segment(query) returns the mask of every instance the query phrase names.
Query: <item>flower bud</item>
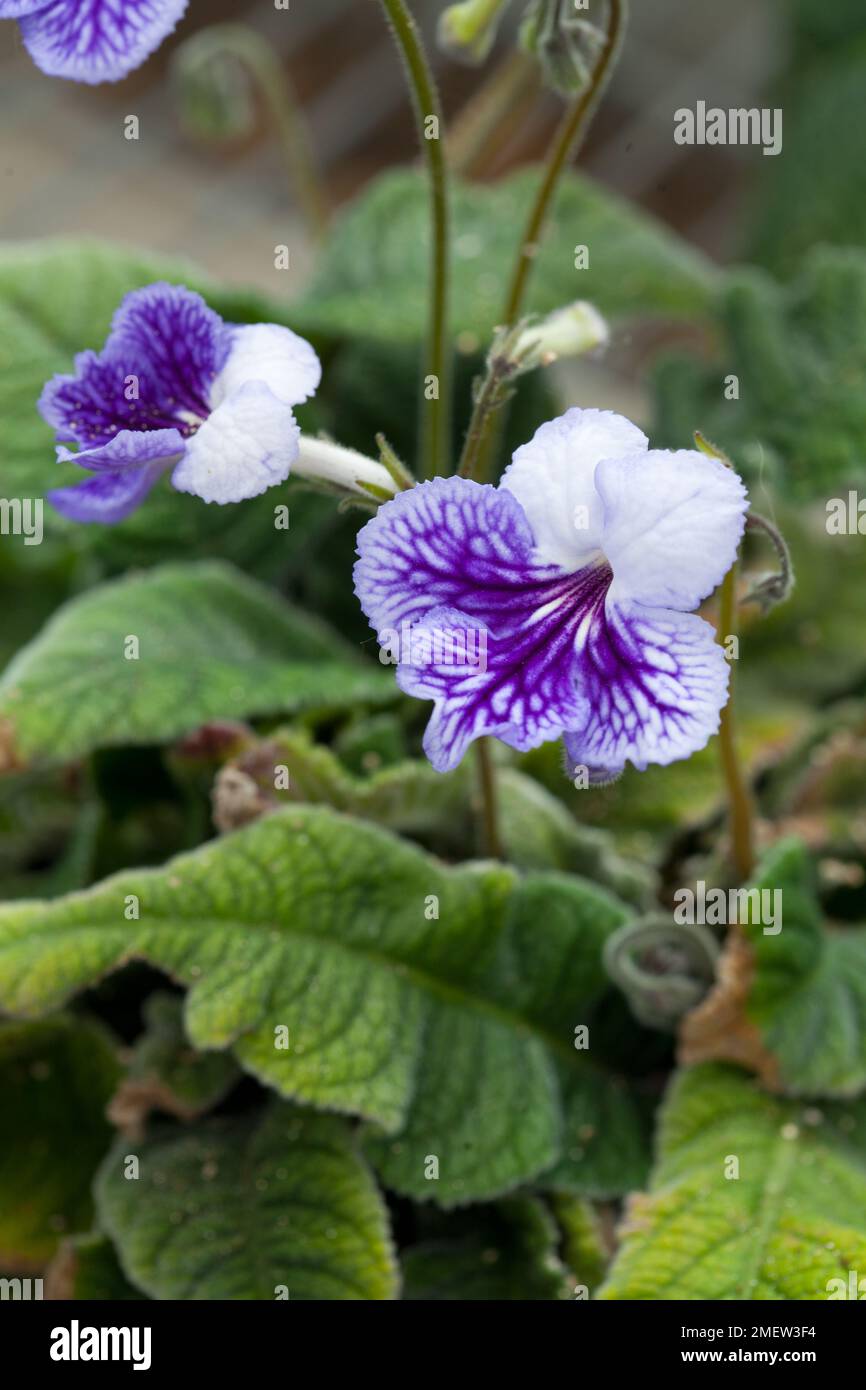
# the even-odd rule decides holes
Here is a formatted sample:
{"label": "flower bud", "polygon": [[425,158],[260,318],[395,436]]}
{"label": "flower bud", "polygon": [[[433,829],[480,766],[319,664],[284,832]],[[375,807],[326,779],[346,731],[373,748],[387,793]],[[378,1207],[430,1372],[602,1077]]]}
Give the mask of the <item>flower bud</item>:
{"label": "flower bud", "polygon": [[462,2],[450,5],[442,14],[439,21],[438,34],[439,46],[453,56],[465,62],[479,64],[485,61],[494,43],[501,14],[509,0],[462,0]]}
{"label": "flower bud", "polygon": [[577,301],[570,305],[555,311],[539,321],[523,327],[514,340],[509,355],[519,363],[521,372],[550,364],[557,359],[580,356],[609,342],[609,331],[606,322],[592,304],[584,301]]}

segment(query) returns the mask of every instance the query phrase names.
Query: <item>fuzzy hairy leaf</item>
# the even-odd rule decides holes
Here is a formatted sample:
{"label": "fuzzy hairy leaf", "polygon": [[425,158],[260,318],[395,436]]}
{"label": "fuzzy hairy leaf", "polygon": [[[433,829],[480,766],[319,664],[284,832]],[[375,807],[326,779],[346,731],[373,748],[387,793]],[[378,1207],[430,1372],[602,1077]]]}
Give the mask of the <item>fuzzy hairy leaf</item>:
{"label": "fuzzy hairy leaf", "polygon": [[819,1111],[770,1097],[743,1073],[727,1066],[709,1065],[687,1070],[675,1079],[662,1110],[657,1159],[648,1194],[631,1198],[621,1234],[623,1244],[598,1298],[633,1300],[824,1300],[832,1290],[831,1280],[848,1281],[849,1271],[866,1268],[866,1114],[861,1103],[825,1106]]}
{"label": "fuzzy hairy leaf", "polygon": [[379,1300],[397,1297],[398,1277],[384,1203],[355,1146],[346,1123],[335,1117],[314,1115],[276,1101],[260,1114],[203,1121],[190,1129],[160,1128],[136,1147],[140,1175],[133,1181],[124,1174],[129,1143],[121,1140],[103,1162],[94,1188],[100,1222],[115,1244],[125,1275],[147,1295],[162,1300],[274,1300]]}
{"label": "fuzzy hairy leaf", "polygon": [[775,1086],[794,1096],[851,1097],[866,1091],[866,928],[828,929],[815,890],[814,865],[804,844],[790,840],[775,847],[764,861],[753,883],[772,910],[774,902],[781,908],[781,930],[765,932],[763,921],[742,921],[726,950],[719,987],[687,1022],[686,1037],[689,1057],[734,1059],[745,1055],[739,1049],[750,1029],[755,1039],[749,1051],[761,1074]]}
{"label": "fuzzy hairy leaf", "polygon": [[111,1129],[103,1113],[121,1072],[114,1047],[103,1030],[86,1020],[61,1017],[35,1022],[4,1023],[0,1028],[0,1257],[3,1267],[26,1270],[40,1267],[51,1256],[63,1232],[88,1227],[92,1213],[90,1189],[93,1171],[111,1142]]}
{"label": "fuzzy hairy leaf", "polygon": [[[0,908],[0,1006],[15,1014],[41,1014],[132,957],[143,957],[189,987],[185,1027],[194,1047],[233,1048],[243,1067],[287,1097],[364,1116],[382,1137],[368,1139],[387,1181],[404,1192],[445,1203],[495,1196],[557,1164],[557,1186],[608,1195],[643,1177],[643,1121],[629,1090],[612,1084],[575,1045],[574,1033],[608,988],[600,960],[604,939],[628,916],[625,908],[601,888],[555,873],[518,880],[513,870],[493,864],[450,868],[382,831],[320,808],[300,807],[272,815],[155,871],[125,872],[88,891],[50,903],[22,903]],[[439,1158],[439,1180],[425,1179],[426,1157]],[[136,905],[139,920],[126,920],[129,903]]]}
{"label": "fuzzy hairy leaf", "polygon": [[[781,287],[759,271],[743,271],[731,276],[721,298],[721,313],[725,336],[723,356],[710,366],[695,360],[669,360],[658,370],[658,439],[678,447],[688,444],[696,427],[728,451],[751,479],[777,483],[782,491],[798,499],[826,499],[840,495],[866,478],[862,442],[866,428],[866,251],[819,248],[810,255],[798,280]],[[732,373],[739,378],[739,400],[725,400],[725,379]]]}
{"label": "fuzzy hairy leaf", "polygon": [[[393,697],[392,686],[385,672],[364,664],[338,636],[240,573],[217,561],[188,565],[170,565],[103,585],[64,605],[36,639],[9,666],[0,681],[0,765],[69,761],[103,747],[166,741],[213,719],[239,718],[318,705],[335,707]],[[127,656],[127,639],[137,638],[137,656]]]}
{"label": "fuzzy hairy leaf", "polygon": [[[534,266],[526,307],[544,314],[578,298],[589,299],[607,316],[646,314],[695,314],[706,310],[718,276],[709,262],[646,215],[576,173],[564,177],[550,230]],[[403,342],[421,341],[426,327],[429,212],[424,179],[410,170],[384,174],[343,216],[335,228],[311,285],[291,308],[300,331]],[[453,329],[471,336],[474,348],[484,348],[502,315],[503,288],[514,257],[518,237],[537,186],[538,172],[520,172],[493,186],[461,184],[454,189]],[[575,246],[581,244],[591,248],[588,268],[575,270]]]}

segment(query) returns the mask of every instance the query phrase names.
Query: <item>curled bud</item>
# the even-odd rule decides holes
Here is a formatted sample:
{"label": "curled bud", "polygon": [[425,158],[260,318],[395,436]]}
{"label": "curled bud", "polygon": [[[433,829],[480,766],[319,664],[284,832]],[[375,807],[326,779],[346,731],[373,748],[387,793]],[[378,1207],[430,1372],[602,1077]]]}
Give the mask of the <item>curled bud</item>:
{"label": "curled bud", "polygon": [[254,82],[242,55],[234,50],[229,40],[231,27],[215,26],[191,37],[178,47],[172,61],[172,81],[177,97],[182,125],[191,138],[206,141],[223,142],[246,138],[255,128],[258,120]]}
{"label": "curled bud", "polygon": [[585,85],[603,40],[603,35],[592,23],[576,15],[573,0],[532,0],[521,27],[520,38],[522,47],[537,58],[541,65],[548,85],[564,96],[574,95]]}
{"label": "curled bud", "polygon": [[510,0],[462,0],[462,2],[450,5],[442,14],[439,21],[438,34],[438,45],[453,56],[465,62],[479,64],[485,61],[493,46],[502,12]]}

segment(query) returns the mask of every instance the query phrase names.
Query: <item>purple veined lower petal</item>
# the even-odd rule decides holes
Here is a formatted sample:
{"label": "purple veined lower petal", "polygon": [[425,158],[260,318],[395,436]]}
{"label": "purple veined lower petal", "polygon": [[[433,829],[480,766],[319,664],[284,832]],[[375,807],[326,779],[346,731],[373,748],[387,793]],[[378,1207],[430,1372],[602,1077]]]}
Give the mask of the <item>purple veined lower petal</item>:
{"label": "purple veined lower petal", "polygon": [[422,621],[409,627],[410,658],[401,662],[397,674],[398,685],[409,695],[434,700],[434,710],[424,740],[425,751],[435,769],[446,772],[457,765],[473,739],[492,734],[521,752],[557,738],[583,717],[584,704],[576,678],[576,642],[581,629],[597,620],[610,580],[610,571],[597,564],[575,575],[551,579],[529,597],[516,598],[508,617],[498,613],[495,628],[448,606],[431,611]]}
{"label": "purple veined lower petal", "polygon": [[50,491],[47,495],[48,500],[55,509],[69,519],[78,522],[112,525],[123,520],[142,503],[170,462],[163,460],[121,470],[98,472],[82,483]]}
{"label": "purple veined lower petal", "polygon": [[595,487],[595,471],[600,460],[638,454],[648,448],[646,436],[628,420],[610,411],[574,408],[559,417],[540,426],[532,440],[516,450],[499,486],[519,499],[536,540],[537,560],[572,572],[586,564],[599,549],[605,509]]}
{"label": "purple veined lower petal", "polygon": [[175,27],[187,8],[188,0],[49,0],[37,10],[32,10],[21,19],[22,38],[34,62],[46,74],[92,84],[119,80],[141,64]]}
{"label": "purple veined lower petal", "polygon": [[172,474],[172,484],[177,490],[195,494],[203,500],[220,504],[234,503],[257,496],[286,479],[299,452],[300,430],[290,406],[276,398],[263,382],[252,381],[244,384],[219,406],[201,428],[187,442],[185,453]]}
{"label": "purple veined lower petal", "polygon": [[321,381],[321,363],[311,344],[288,328],[280,325],[263,323],[229,327],[229,349],[223,366],[215,382],[211,399],[214,407],[245,383],[251,381],[259,381],[266,385],[277,399],[291,406],[299,405],[314,395]]}
{"label": "purple veined lower petal", "polygon": [[628,760],[640,771],[652,763],[665,765],[688,757],[705,746],[719,726],[720,714],[728,695],[729,667],[711,626],[697,616],[628,602],[615,603],[610,590],[602,619],[590,625],[582,637],[575,670],[582,706],[581,717],[567,731],[565,743],[570,765],[619,770]]}
{"label": "purple veined lower petal", "polygon": [[520,504],[507,492],[454,476],[419,484],[385,504],[358,534],[358,559],[354,570],[355,592],[374,631],[399,628],[404,621],[420,619],[443,604],[495,625],[497,614],[510,612],[521,595],[549,579],[554,571],[535,568],[532,558],[534,539]]}
{"label": "purple veined lower petal", "polygon": [[601,547],[614,573],[611,600],[629,600],[681,610],[692,610],[719,584],[733,562],[743,534],[748,497],[740,477],[720,461],[696,451],[651,451],[640,455],[601,462],[596,471],[596,486],[604,504],[605,518]]}
{"label": "purple veined lower petal", "polygon": [[145,463],[160,462],[166,466],[176,461],[186,448],[186,441],[177,429],[161,429],[148,432],[122,431],[106,444],[76,453],[62,446],[57,449],[58,462],[69,462],[96,472],[119,472],[138,467]]}

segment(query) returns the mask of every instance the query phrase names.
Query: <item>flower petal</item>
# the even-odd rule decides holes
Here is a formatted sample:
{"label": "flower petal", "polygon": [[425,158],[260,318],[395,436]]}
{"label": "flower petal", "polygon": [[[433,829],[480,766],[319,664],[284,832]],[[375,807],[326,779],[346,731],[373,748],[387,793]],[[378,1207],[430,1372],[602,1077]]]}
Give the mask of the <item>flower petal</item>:
{"label": "flower petal", "polygon": [[358,559],[354,572],[356,594],[375,632],[398,628],[406,620],[419,619],[444,604],[489,621],[513,603],[516,593],[532,576],[533,538],[520,504],[509,493],[457,477],[435,479],[403,492],[383,506],[358,534]]}
{"label": "flower petal", "polygon": [[600,460],[632,455],[646,449],[649,443],[643,433],[627,419],[611,412],[574,408],[558,418],[542,425],[530,442],[517,449],[499,485],[519,499],[535,537],[538,561],[572,571],[584,566],[598,548],[604,518],[602,504],[596,492],[594,476]]}
{"label": "flower petal", "polygon": [[614,573],[612,599],[635,599],[643,603],[685,610],[693,609],[718,585],[733,562],[743,533],[748,500],[744,485],[735,472],[720,461],[695,451],[652,451],[638,456],[601,462],[596,472],[596,486],[604,504],[605,516],[602,549]]}
{"label": "flower petal", "polygon": [[208,417],[210,392],[228,350],[229,335],[225,325],[199,295],[183,287],[157,283],[126,295],[115,315],[111,331],[101,354],[86,350],[75,358],[75,373],[55,376],[44,388],[38,407],[44,419],[54,427],[60,437],[86,446],[107,444],[121,429],[149,431],[180,426],[188,432],[192,424]]}
{"label": "flower petal", "polygon": [[186,9],[188,0],[49,0],[38,11],[30,13],[21,22],[22,38],[35,63],[46,74],[93,84],[120,79],[142,63],[174,28]]}
{"label": "flower petal", "polygon": [[118,471],[150,462],[160,461],[167,465],[183,454],[187,442],[177,429],[162,429],[152,431],[122,431],[106,444],[77,452],[62,447],[57,450],[58,461],[75,463],[80,466],[97,472]]}
{"label": "flower petal", "polygon": [[80,484],[49,491],[46,497],[56,510],[73,521],[115,524],[121,521],[140,505],[166,468],[166,461],[156,461],[137,467],[100,472]]}
{"label": "flower petal", "polygon": [[48,0],[0,0],[0,19],[17,19],[46,7]]}
{"label": "flower petal", "polygon": [[729,677],[728,664],[711,626],[695,615],[645,607],[641,603],[613,602],[609,594],[602,621],[588,625],[576,664],[578,684],[583,707],[580,720],[571,726],[564,742],[571,762],[614,775],[629,760],[641,771],[650,763],[667,765],[700,750],[718,729],[720,713],[725,703]]}
{"label": "flower petal", "polygon": [[[456,610],[442,606],[410,629],[412,649],[415,654],[426,645],[428,657],[400,664],[396,679],[403,692],[422,699],[433,699],[435,707],[425,733],[424,750],[437,772],[452,770],[461,760],[472,740],[485,735],[494,735],[521,752],[556,738],[578,717],[581,707],[574,680],[573,634],[564,629],[556,633],[525,628],[519,637],[497,638],[485,624]],[[435,657],[436,643],[445,656]]]}
{"label": "flower petal", "polygon": [[172,475],[173,486],[178,490],[195,494],[207,502],[232,503],[256,496],[286,479],[299,451],[300,431],[290,406],[276,398],[265,384],[253,381],[245,384],[220,405],[195,435],[187,441],[186,452]]}
{"label": "flower petal", "polygon": [[301,404],[314,394],[321,380],[321,362],[310,343],[285,327],[269,323],[230,328],[230,346],[228,355],[212,391],[212,405],[216,406],[245,382],[255,380],[268,386],[276,398],[292,406]]}

